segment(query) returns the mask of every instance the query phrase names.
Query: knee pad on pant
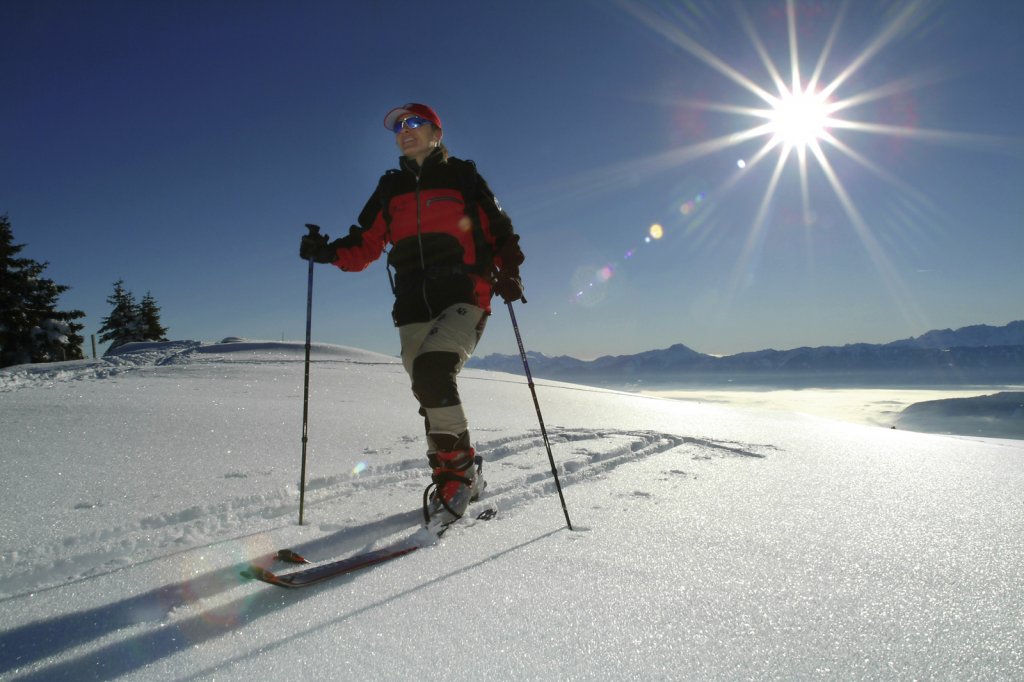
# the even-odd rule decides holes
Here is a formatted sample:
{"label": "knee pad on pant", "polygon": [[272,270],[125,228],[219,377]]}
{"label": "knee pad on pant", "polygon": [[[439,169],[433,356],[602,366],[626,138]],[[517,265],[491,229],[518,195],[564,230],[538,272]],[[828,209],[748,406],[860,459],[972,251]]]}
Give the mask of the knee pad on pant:
{"label": "knee pad on pant", "polygon": [[457,369],[461,361],[460,356],[455,352],[434,351],[425,353],[415,358],[413,365],[412,380],[412,390],[422,406],[426,408],[446,407],[460,404],[456,381]]}

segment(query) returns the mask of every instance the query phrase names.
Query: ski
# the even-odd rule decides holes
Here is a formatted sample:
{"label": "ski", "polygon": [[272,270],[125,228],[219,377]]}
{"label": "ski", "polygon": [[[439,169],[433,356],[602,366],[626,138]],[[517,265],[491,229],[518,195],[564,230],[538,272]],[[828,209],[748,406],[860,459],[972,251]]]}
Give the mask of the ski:
{"label": "ski", "polygon": [[[450,526],[436,530],[421,529],[412,536],[389,546],[322,564],[317,564],[285,574],[279,574],[257,565],[251,565],[241,573],[242,577],[261,581],[278,587],[294,589],[312,586],[330,579],[353,573],[410,554],[423,547],[428,546],[441,537]],[[311,563],[290,550],[281,550],[277,553],[276,558],[293,563]],[[488,520],[497,516],[497,509],[492,507],[484,510],[475,516],[475,520]],[[429,537],[423,538],[424,532]]]}
{"label": "ski", "polygon": [[283,575],[279,575],[267,569],[253,565],[241,573],[243,577],[260,581],[283,588],[301,588],[317,584],[326,580],[348,574],[410,553],[421,547],[417,544],[385,548],[314,566]]}

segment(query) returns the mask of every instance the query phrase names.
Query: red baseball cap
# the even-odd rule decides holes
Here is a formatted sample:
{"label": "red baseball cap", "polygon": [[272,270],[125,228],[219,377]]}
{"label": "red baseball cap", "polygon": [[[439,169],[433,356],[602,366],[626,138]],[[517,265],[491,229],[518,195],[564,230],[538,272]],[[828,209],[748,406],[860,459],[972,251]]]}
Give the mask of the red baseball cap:
{"label": "red baseball cap", "polygon": [[440,119],[436,112],[430,107],[424,104],[418,103],[409,103],[393,109],[386,114],[384,121],[384,127],[390,131],[393,131],[395,125],[402,116],[409,115],[419,116],[431,122],[439,131],[442,127]]}

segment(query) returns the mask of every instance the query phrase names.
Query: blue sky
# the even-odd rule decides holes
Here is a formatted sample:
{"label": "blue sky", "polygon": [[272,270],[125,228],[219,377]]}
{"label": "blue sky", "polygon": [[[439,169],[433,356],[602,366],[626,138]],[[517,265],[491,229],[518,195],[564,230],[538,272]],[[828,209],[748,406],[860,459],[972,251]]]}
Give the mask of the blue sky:
{"label": "blue sky", "polygon": [[[215,340],[229,335],[268,339],[303,339],[307,266],[296,257],[304,222],[316,222],[333,236],[351,225],[382,172],[398,162],[393,137],[380,124],[388,108],[420,100],[438,109],[452,154],[475,160],[522,234],[527,303],[516,310],[529,349],[581,357],[638,352],[680,343],[708,353],[894,340],[941,328],[1024,319],[1024,148],[1021,135],[1024,5],[1014,2],[801,1],[743,2],[688,1],[440,2],[140,2],[9,0],[0,5],[0,92],[0,202],[28,256],[50,264],[46,276],[71,287],[61,305],[87,311],[85,334],[98,331],[114,281],[122,278],[138,298],[151,291],[173,338]],[[382,261],[359,275],[317,266],[313,326],[315,340],[398,353],[386,275]],[[765,151],[770,136],[736,135],[768,122],[748,112],[770,106],[758,90],[778,95],[767,60],[789,86],[793,35],[802,86],[807,84],[826,48],[818,89],[836,84],[829,101],[847,105],[831,113],[819,144],[832,180],[809,148],[803,182],[796,147],[779,170],[781,144]],[[499,305],[478,353],[516,352],[506,309]]]}

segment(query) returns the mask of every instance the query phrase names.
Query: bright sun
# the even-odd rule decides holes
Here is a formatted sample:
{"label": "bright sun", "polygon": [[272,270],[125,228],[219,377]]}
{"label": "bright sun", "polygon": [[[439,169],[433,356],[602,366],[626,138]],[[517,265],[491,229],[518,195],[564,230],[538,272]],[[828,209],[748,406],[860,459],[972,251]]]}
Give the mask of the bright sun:
{"label": "bright sun", "polygon": [[670,167],[741,145],[745,148],[735,171],[716,191],[723,197],[745,178],[767,178],[741,254],[734,267],[734,289],[739,290],[758,252],[777,203],[773,201],[787,169],[795,166],[803,225],[808,229],[818,224],[818,213],[812,207],[812,194],[825,190],[822,183],[809,180],[815,167],[831,189],[883,279],[902,301],[911,301],[895,269],[845,185],[833,161],[842,157],[845,169],[858,166],[899,188],[910,189],[907,184],[845,141],[846,132],[926,140],[976,141],[980,137],[850,118],[863,105],[883,100],[932,81],[933,77],[909,77],[869,88],[852,86],[853,75],[896,40],[914,31],[926,8],[924,0],[910,0],[899,4],[861,51],[838,63],[832,53],[851,2],[841,3],[816,59],[800,59],[797,0],[778,0],[784,7],[789,59],[776,62],[742,3],[734,3],[738,20],[764,68],[766,78],[759,78],[754,71],[743,71],[712,52],[658,8],[664,3],[617,0],[622,9],[753,97],[750,103],[679,98],[678,103],[691,109],[713,111],[749,119],[749,123],[724,134],[670,150],[648,160],[639,161],[624,170]]}
{"label": "bright sun", "polygon": [[775,143],[783,145],[785,150],[795,149],[800,153],[809,146],[817,145],[818,141],[828,136],[827,129],[832,122],[829,117],[828,103],[819,93],[796,91],[792,93],[784,92],[774,105],[768,116],[770,132]]}
{"label": "bright sun", "polygon": [[[788,169],[795,166],[803,226],[809,229],[818,224],[818,211],[812,208],[812,196],[829,187],[887,285],[905,301],[910,300],[893,265],[844,183],[840,172],[866,171],[912,195],[913,187],[846,141],[853,131],[862,140],[865,134],[923,141],[1006,146],[1006,139],[851,118],[865,105],[883,101],[935,81],[938,73],[910,76],[866,88],[855,83],[853,77],[895,41],[919,31],[931,5],[925,0],[894,1],[892,10],[861,50],[842,60],[832,55],[847,14],[854,2],[839,3],[830,29],[824,35],[816,58],[801,60],[798,36],[798,0],[777,0],[783,6],[789,56],[777,62],[758,32],[758,23],[746,12],[746,4],[770,4],[733,2],[736,15],[765,71],[744,71],[712,52],[674,20],[685,12],[673,10],[676,4],[646,0],[614,0],[623,10],[743,90],[750,101],[739,102],[676,98],[677,106],[748,119],[741,126],[719,135],[622,164],[614,173],[601,172],[584,178],[589,189],[635,182],[641,174],[662,172],[699,158],[742,145],[736,171],[715,191],[722,198],[745,178],[767,179],[734,274],[734,285],[738,290],[750,269],[777,204],[774,199]],[[814,169],[825,182],[809,180]],[[820,3],[800,3],[801,7],[813,5],[818,12]],[[841,168],[833,164],[836,159],[845,161]]]}
{"label": "bright sun", "polygon": [[762,138],[762,145],[737,163],[741,171],[722,188],[726,191],[743,176],[752,176],[754,169],[774,156],[775,162],[752,229],[755,234],[764,226],[773,194],[790,159],[795,161],[803,206],[804,223],[809,226],[814,223],[809,173],[816,164],[840,201],[854,226],[865,239],[870,239],[870,231],[847,192],[829,157],[840,155],[899,187],[903,183],[840,138],[845,131],[930,140],[959,138],[953,133],[850,119],[849,111],[929,82],[927,78],[898,80],[869,89],[844,93],[853,75],[888,45],[914,28],[922,11],[922,1],[912,0],[899,6],[888,22],[881,25],[878,34],[843,66],[830,59],[849,4],[840,8],[815,60],[801,61],[798,40],[796,0],[779,0],[784,5],[788,43],[788,68],[775,61],[758,33],[755,21],[746,13],[743,3],[736,3],[737,17],[765,69],[767,80],[758,82],[753,73],[743,72],[716,55],[647,3],[618,0],[623,9],[755,97],[752,105],[704,100],[683,100],[688,108],[722,112],[752,119],[752,126],[665,153],[662,163],[679,163]]}

